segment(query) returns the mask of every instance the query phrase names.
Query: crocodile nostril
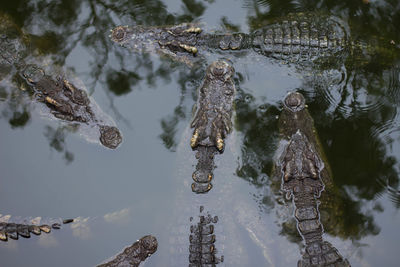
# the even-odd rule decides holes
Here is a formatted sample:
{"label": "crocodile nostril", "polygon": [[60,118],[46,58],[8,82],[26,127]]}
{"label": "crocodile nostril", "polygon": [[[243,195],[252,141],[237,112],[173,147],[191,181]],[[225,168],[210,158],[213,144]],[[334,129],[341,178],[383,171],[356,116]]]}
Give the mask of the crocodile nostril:
{"label": "crocodile nostril", "polygon": [[217,76],[220,76],[224,74],[224,69],[220,67],[217,66],[212,69],[212,73]]}
{"label": "crocodile nostril", "polygon": [[118,41],[122,41],[123,40],[125,36],[125,32],[126,32],[123,26],[120,26],[116,28],[112,31],[112,39],[118,42]]}
{"label": "crocodile nostril", "polygon": [[295,92],[291,93],[285,98],[284,104],[286,105],[286,107],[295,112],[298,111],[302,110],[305,106],[305,100],[303,96],[299,93]]}

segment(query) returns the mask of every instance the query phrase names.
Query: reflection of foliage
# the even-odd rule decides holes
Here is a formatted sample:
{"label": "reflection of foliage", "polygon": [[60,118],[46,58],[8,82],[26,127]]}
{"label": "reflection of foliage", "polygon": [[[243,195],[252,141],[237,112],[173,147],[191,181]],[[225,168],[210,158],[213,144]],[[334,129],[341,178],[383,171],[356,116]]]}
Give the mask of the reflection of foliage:
{"label": "reflection of foliage", "polygon": [[16,127],[23,127],[29,121],[30,117],[30,113],[25,110],[23,112],[19,112],[19,111],[14,112],[13,117],[9,119],[9,123],[13,128]]}
{"label": "reflection of foliage", "polygon": [[[128,94],[134,86],[139,86],[143,82],[152,87],[157,86],[157,79],[170,80],[170,73],[176,69],[177,65],[168,61],[164,61],[158,66],[154,65],[150,55],[132,54],[115,46],[109,39],[109,30],[122,22],[149,25],[173,24],[190,21],[203,14],[207,4],[201,1],[184,1],[181,14],[174,16],[168,13],[165,4],[159,0],[146,0],[122,1],[118,2],[105,0],[95,1],[67,1],[63,0],[50,2],[42,0],[36,1],[22,0],[15,2],[11,5],[5,4],[0,7],[10,14],[17,25],[25,30],[33,48],[50,60],[45,64],[64,66],[67,58],[76,48],[85,50],[90,71],[87,75],[86,86],[91,94],[97,88],[105,89],[110,101],[110,106],[116,118],[126,122],[114,104],[114,97]],[[3,112],[2,117],[7,118],[12,127],[22,127],[29,119],[31,112],[18,102],[11,101]],[[46,134],[51,142],[50,146],[60,152],[64,151],[67,162],[73,159],[71,153],[65,150],[64,131],[47,129]],[[117,65],[112,65],[109,61],[110,56],[117,60]],[[8,100],[9,96],[5,95],[1,98]],[[0,92],[9,93],[7,89]],[[56,134],[61,134],[58,139]]]}
{"label": "reflection of foliage", "polygon": [[71,163],[73,161],[74,157],[73,153],[67,150],[65,142],[65,138],[66,136],[65,132],[68,131],[76,131],[73,126],[65,126],[59,127],[55,129],[50,126],[46,126],[44,135],[48,138],[50,147],[54,149],[58,152],[60,153],[64,153],[64,158],[67,164]]}
{"label": "reflection of foliage", "polygon": [[182,72],[179,73],[178,84],[180,85],[180,89],[181,93],[179,105],[174,109],[174,113],[161,121],[161,125],[163,132],[160,136],[167,149],[174,151],[177,145],[176,137],[177,129],[178,125],[181,120],[185,119],[187,112],[191,108],[184,105],[185,98],[188,92],[192,93],[197,95],[197,86],[199,85],[204,74],[201,69],[194,69],[189,72],[190,73]]}
{"label": "reflection of foliage", "polygon": [[122,70],[120,72],[116,72],[108,73],[107,79],[107,83],[110,91],[111,90],[117,96],[129,93],[131,90],[131,86],[132,86],[136,85],[141,78],[135,73],[133,72],[126,72]]}
{"label": "reflection of foliage", "polygon": [[177,126],[180,120],[185,118],[185,112],[183,111],[181,106],[179,106],[175,108],[174,113],[173,115],[166,118],[161,121],[161,126],[163,130],[163,132],[160,136],[160,137],[163,141],[163,142],[167,149],[173,150],[174,152],[177,145],[177,143],[174,137],[176,136],[177,130]]}
{"label": "reflection of foliage", "polygon": [[[274,155],[277,148],[278,133],[276,116],[279,114],[275,106],[264,106],[252,107],[252,96],[245,96],[241,99],[248,99],[238,103],[238,129],[242,132],[245,137],[242,149],[242,163],[237,172],[238,176],[250,182],[256,186],[261,187],[266,185],[265,181],[261,178],[270,172],[272,168]],[[327,188],[326,192],[322,194],[320,210],[325,232],[335,236],[339,236],[343,238],[359,239],[364,236],[372,234],[375,235],[379,233],[379,229],[375,224],[373,218],[373,210],[367,211],[362,211],[365,206],[361,204],[364,198],[358,199],[334,188]],[[277,209],[282,209],[281,202],[283,198],[280,191],[281,185],[280,177],[275,177],[271,175],[269,184],[274,195],[269,195],[270,191],[263,191],[264,195],[260,196],[261,201],[271,206],[270,200],[277,201],[273,206],[278,204]],[[282,234],[286,235],[288,239],[294,242],[300,242],[301,239],[296,228],[296,223],[293,218],[282,223]],[[334,131],[336,124],[330,124],[328,132],[334,132],[343,137],[350,135],[358,136],[350,132],[344,135],[340,132]],[[359,163],[351,168],[352,173],[345,175],[350,175],[354,172],[361,172],[363,167]],[[382,171],[391,172],[393,166],[389,165],[386,169],[377,171]],[[354,158],[362,162],[362,157],[359,155]],[[309,106],[314,106],[313,100],[309,100]],[[326,116],[327,113],[320,113],[319,116]],[[326,122],[326,117],[318,120]],[[334,171],[334,179],[339,174]],[[372,197],[377,192],[370,192]],[[334,170],[338,169],[337,166],[332,166]],[[357,147],[352,151],[360,151]],[[327,158],[331,158],[330,150]],[[355,182],[359,188],[363,186]],[[379,162],[382,158],[374,160]],[[348,150],[342,148],[341,151],[346,151]],[[350,144],[346,144],[348,149]],[[321,143],[325,143],[324,139]],[[242,109],[249,109],[245,111]]]}
{"label": "reflection of foliage", "polygon": [[29,121],[31,116],[30,113],[30,106],[26,102],[28,98],[24,97],[21,93],[23,92],[16,87],[11,86],[12,91],[10,92],[5,88],[3,88],[2,93],[2,97],[5,101],[0,103],[4,103],[4,107],[0,115],[0,119],[2,117],[8,120],[9,123],[12,128],[23,128]]}
{"label": "reflection of foliage", "polygon": [[237,174],[241,177],[251,182],[257,187],[265,185],[260,182],[259,176],[263,174],[268,174],[272,168],[272,158],[275,152],[276,148],[277,132],[271,130],[276,129],[277,123],[276,116],[280,113],[275,106],[269,106],[265,103],[255,107],[253,103],[253,97],[250,95],[246,95],[242,92],[239,92],[239,100],[236,105],[237,111],[237,127],[238,131],[242,132],[244,137],[242,151],[243,163],[240,169],[238,169]]}
{"label": "reflection of foliage", "polygon": [[[383,176],[396,188],[399,183],[398,172],[395,166],[397,162],[395,158],[387,155],[387,144],[375,131],[391,122],[397,113],[396,107],[386,90],[400,90],[389,83],[394,83],[387,78],[395,67],[399,59],[399,49],[394,44],[398,44],[399,29],[394,22],[400,22],[400,6],[392,1],[386,1],[367,5],[360,1],[288,1],[261,0],[246,0],[245,5],[250,11],[249,23],[251,29],[256,29],[290,13],[302,11],[313,11],[317,5],[320,11],[335,15],[349,22],[351,36],[354,41],[363,45],[352,49],[343,66],[315,65],[311,75],[313,81],[305,80],[303,89],[315,97],[309,100],[310,112],[315,115],[315,122],[333,171],[334,182],[339,188],[332,193],[327,192],[321,210],[325,231],[336,236],[359,239],[363,236],[371,234],[375,235],[379,233],[379,229],[374,222],[374,212],[380,212],[379,208],[365,210],[365,201],[372,201],[383,192],[384,188],[376,186],[376,180]],[[272,154],[267,145],[257,141],[249,142],[250,137],[261,140],[257,134],[261,132],[267,136],[272,136],[274,131],[259,122],[248,129],[241,127],[245,138],[242,157],[244,161],[238,174],[248,181],[251,176],[255,186],[259,186],[256,177],[269,172],[262,167],[271,165]],[[339,85],[330,83],[324,75],[334,68],[344,76]],[[253,114],[252,122],[260,118],[253,108],[245,111]],[[288,221],[282,231],[290,236],[298,232],[288,230]],[[277,193],[281,185],[271,184]],[[337,97],[334,102],[329,96],[333,95]],[[243,120],[246,126],[250,124],[249,120]],[[264,153],[257,147],[264,147]],[[251,156],[248,151],[252,151],[255,155]],[[263,140],[268,143],[274,140]]]}
{"label": "reflection of foliage", "polygon": [[182,0],[188,12],[184,12],[192,14],[197,17],[201,16],[204,12],[205,8],[203,4],[199,1],[193,0]]}
{"label": "reflection of foliage", "polygon": [[224,16],[224,17],[221,18],[221,25],[223,26],[224,30],[231,32],[239,32],[240,30],[240,26],[234,25],[233,23],[229,22],[228,18]]}
{"label": "reflection of foliage", "polygon": [[[354,56],[344,62],[345,74],[344,88],[331,87],[318,77],[311,83],[304,82],[304,91],[314,93],[308,98],[310,110],[313,115],[334,174],[334,181],[338,187],[338,191],[329,196],[331,205],[325,208],[331,216],[329,223],[325,222],[325,230],[331,234],[345,238],[358,238],[379,232],[372,218],[377,209],[362,211],[364,201],[373,201],[385,188],[375,186],[375,179],[386,177],[390,185],[393,198],[399,209],[398,177],[395,158],[387,156],[386,145],[374,131],[395,116],[397,102],[384,94],[389,82],[384,78],[399,58],[385,47],[392,41],[399,45],[400,6],[394,1],[382,1],[365,5],[363,1],[303,0],[244,0],[244,5],[249,11],[248,23],[252,31],[292,12],[320,10],[330,13],[349,21],[352,38],[376,45],[375,54],[363,60],[363,64],[354,64]],[[152,60],[151,55],[138,53],[132,54],[112,44],[108,37],[109,29],[118,24],[166,25],[195,20],[205,12],[208,3],[198,0],[182,0],[182,12],[175,15],[169,14],[163,1],[155,0],[112,1],[108,0],[67,1],[63,0],[50,2],[43,0],[35,1],[17,0],[12,2],[7,1],[0,7],[15,18],[15,22],[29,32],[33,44],[42,53],[50,56],[53,64],[65,65],[66,60],[77,46],[86,53],[90,71],[87,75],[89,90],[105,90],[115,114],[119,114],[113,103],[114,97],[123,97],[131,92],[132,88],[143,83],[155,88],[160,78],[168,82],[173,72],[179,69],[176,64],[166,60],[157,65]],[[276,105],[255,105],[254,97],[240,89],[237,104],[238,131],[244,136],[242,151],[242,162],[237,175],[261,189],[270,182],[276,195],[280,187],[265,178],[272,168],[278,137],[276,118],[280,113]],[[184,101],[185,96],[196,91],[189,83],[198,84],[202,77],[201,71],[180,71],[179,76],[181,99],[173,113],[161,122],[163,132],[160,137],[168,149],[174,150],[176,146],[175,137],[179,122],[184,119],[190,108]],[[73,160],[73,154],[66,149],[65,137],[67,129],[63,127],[55,129],[49,126],[44,130],[51,147],[63,154],[68,163]],[[11,127],[22,127],[29,121],[30,111],[23,105],[9,104],[1,115],[10,122]],[[282,232],[291,240],[298,241],[297,232],[290,220],[283,225]],[[220,25],[230,31],[238,31],[240,26],[222,16]],[[264,194],[263,204],[275,205],[277,197],[272,194]],[[340,95],[336,104],[324,97],[329,90]],[[373,109],[361,101],[368,96],[369,102],[380,103]],[[5,90],[0,90],[0,98],[5,99]],[[365,57],[362,50],[356,57]]]}

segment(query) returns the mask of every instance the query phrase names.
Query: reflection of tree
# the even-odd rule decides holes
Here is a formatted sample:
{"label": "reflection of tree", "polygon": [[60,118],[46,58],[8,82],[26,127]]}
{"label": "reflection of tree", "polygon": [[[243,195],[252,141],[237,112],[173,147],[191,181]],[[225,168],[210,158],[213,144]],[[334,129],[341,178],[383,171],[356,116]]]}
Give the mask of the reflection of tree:
{"label": "reflection of tree", "polygon": [[[71,163],[73,161],[74,157],[73,153],[67,150],[65,141],[66,133],[67,131],[72,132],[76,132],[77,128],[71,125],[72,126],[62,126],[55,129],[54,128],[50,126],[46,126],[44,135],[47,139],[48,137],[50,147],[57,151],[57,152],[62,153],[64,154],[64,158],[67,164]],[[77,127],[79,127],[78,124]]]}
{"label": "reflection of tree", "polygon": [[[362,50],[356,50],[354,54],[348,57],[338,71],[343,77],[344,81],[339,82],[340,87],[334,83],[329,84],[329,78],[323,76],[332,73],[326,70],[333,66],[314,65],[310,79],[306,78],[303,85],[305,90],[315,97],[309,101],[311,113],[315,115],[316,124],[332,167],[334,180],[338,187],[332,192],[328,192],[321,206],[321,216],[325,231],[335,236],[358,239],[366,235],[380,233],[373,220],[374,214],[382,208],[377,208],[365,211],[365,202],[372,200],[384,190],[376,185],[376,178],[385,177],[396,187],[399,183],[395,158],[386,155],[387,144],[374,133],[377,128],[383,127],[395,117],[396,108],[389,96],[385,96],[385,88],[390,88],[388,76],[399,57],[398,51],[389,46],[389,41],[398,36],[398,31],[390,20],[398,18],[398,12],[390,18],[379,13],[390,8],[390,4],[380,7],[365,6],[360,0],[346,6],[347,2],[335,3],[327,1],[319,1],[322,10],[339,10],[338,14],[342,14],[344,10],[357,16],[350,21],[353,38],[362,38],[363,43],[369,44]],[[267,174],[272,164],[273,151],[271,144],[276,134],[275,107],[267,107],[266,117],[259,115],[258,107],[251,107],[252,96],[248,96],[249,104],[244,104],[246,111],[240,111],[241,107],[238,107],[239,128],[245,137],[242,150],[243,163],[237,174],[259,187],[260,178]],[[302,2],[288,1],[284,3],[273,1],[245,1],[252,14],[249,20],[253,29],[272,22],[277,17],[282,17],[288,13],[300,10],[305,11],[310,10],[307,5],[301,6]],[[282,233],[293,241],[300,241],[293,219],[282,225]],[[280,188],[280,180],[270,185],[277,194]],[[271,206],[270,200],[275,198],[271,196],[262,196],[264,202]],[[325,95],[337,95],[337,101],[333,101]],[[367,21],[371,27],[367,30],[361,31]],[[382,33],[382,25],[388,26]],[[264,133],[261,138],[259,133]],[[379,207],[379,202],[374,206]]]}
{"label": "reflection of tree", "polygon": [[[241,166],[237,171],[238,176],[247,180],[259,188],[267,185],[271,187],[273,195],[267,190],[263,190],[264,194],[260,196],[260,200],[269,210],[274,207],[277,209],[283,209],[282,203],[283,197],[280,192],[281,184],[280,176],[279,178],[271,176],[269,182],[264,179],[265,175],[269,174],[273,164],[273,159],[277,145],[278,136],[276,115],[278,114],[276,106],[267,106],[263,105],[255,107],[252,102],[252,96],[244,96],[243,99],[248,99],[238,103],[238,119],[239,129],[245,137],[243,141],[242,154],[242,162]],[[334,236],[338,236],[342,238],[360,239],[361,237],[372,234],[378,234],[379,230],[373,221],[373,210],[364,211],[365,207],[359,202],[363,203],[362,199],[355,199],[345,191],[332,188],[328,192],[324,192],[320,208],[322,223],[326,232]],[[286,221],[282,222],[282,234],[293,242],[299,242],[302,240],[298,233],[295,220],[293,218]],[[364,154],[357,157],[359,161],[357,165],[352,167],[352,173],[362,171],[362,156],[368,156]],[[350,149],[354,151],[361,151],[356,147],[352,147],[347,144],[347,149],[343,150],[344,152]],[[333,166],[335,183],[338,175],[335,171],[338,166]],[[326,131],[335,132],[335,124]],[[309,107],[314,106],[315,101],[309,100]],[[356,133],[350,131],[345,136],[352,135],[356,136]],[[386,168],[386,173],[390,173],[394,169]],[[338,135],[336,138],[342,137],[341,133],[336,131]],[[376,158],[377,163],[385,158]],[[315,121],[326,121],[325,117]],[[328,158],[331,159],[330,151],[328,149]],[[354,184],[358,187],[362,187],[360,184]],[[326,140],[322,139],[323,144]]]}
{"label": "reflection of tree", "polygon": [[[54,65],[63,66],[75,48],[82,46],[89,55],[88,60],[90,69],[85,83],[90,93],[99,88],[105,90],[109,100],[110,106],[116,118],[129,124],[118,111],[118,107],[114,103],[114,98],[128,93],[135,87],[144,82],[151,87],[156,86],[158,79],[170,80],[170,73],[174,71],[177,65],[168,61],[164,61],[156,67],[149,54],[132,54],[117,47],[109,40],[109,30],[122,22],[149,25],[175,24],[185,21],[190,21],[203,14],[206,8],[206,4],[199,1],[184,1],[181,14],[174,16],[166,12],[166,5],[160,0],[145,1],[141,0],[117,2],[104,0],[98,1],[58,1],[49,3],[42,0],[33,2],[25,0],[14,2],[12,6],[4,5],[0,7],[13,17],[17,27],[23,27],[30,42],[30,46],[40,54],[51,60],[46,65]],[[7,84],[7,88],[1,88],[2,99],[8,102],[2,113],[2,117],[7,118],[12,127],[23,127],[31,117],[27,97],[20,101],[16,101],[8,96],[19,90],[15,88],[11,90]],[[64,149],[65,143],[63,130],[52,130],[46,129],[46,135],[51,141],[50,146],[61,153]],[[116,60],[114,66],[110,61],[110,57]],[[69,152],[65,152],[67,160],[74,158],[68,156]],[[56,134],[61,134],[58,140]]]}
{"label": "reflection of tree", "polygon": [[[362,50],[343,62],[344,81],[341,88],[329,86],[322,77],[318,78],[322,67],[329,70],[330,66],[316,66],[312,78],[304,81],[303,90],[309,93],[307,99],[323,144],[333,171],[334,180],[338,188],[330,197],[330,205],[325,207],[326,215],[330,215],[329,223],[323,222],[326,231],[335,236],[358,239],[366,235],[377,234],[378,229],[373,220],[374,210],[363,210],[363,203],[373,200],[387,188],[399,208],[399,182],[395,158],[387,156],[387,144],[374,131],[394,119],[399,99],[390,97],[399,93],[385,94],[393,67],[400,55],[391,52],[390,40],[399,45],[400,6],[394,1],[383,1],[366,4],[361,1],[335,1],[331,0],[311,1],[245,0],[245,6],[249,11],[249,27],[253,30],[291,12],[310,11],[317,8],[349,21],[352,38],[374,45],[372,54],[364,55]],[[153,88],[159,80],[169,81],[172,73],[178,69],[175,63],[163,60],[157,67],[149,54],[130,53],[112,44],[108,37],[109,31],[114,25],[124,24],[163,25],[195,20],[204,13],[207,4],[203,1],[183,0],[182,13],[175,15],[169,14],[164,3],[159,0],[109,1],[105,0],[91,1],[40,1],[16,0],[11,5],[9,0],[0,7],[14,17],[16,24],[27,29],[33,44],[43,54],[50,56],[53,64],[65,65],[66,59],[78,45],[87,51],[90,71],[87,75],[89,91],[105,90],[116,115],[120,114],[114,103],[114,98],[123,97],[144,82]],[[255,105],[252,96],[240,90],[237,105],[237,129],[244,137],[242,149],[242,165],[237,171],[238,176],[261,188],[270,183],[275,194],[264,194],[261,202],[270,208],[279,204],[277,195],[280,187],[279,183],[273,183],[264,178],[269,174],[273,164],[273,155],[277,147],[277,121],[275,117],[280,114],[277,105]],[[194,87],[188,81],[198,85],[203,75],[199,70],[179,72],[179,82],[181,93],[180,102],[171,115],[161,121],[163,131],[161,138],[168,149],[175,149],[177,126],[191,107],[184,102],[187,92],[195,92]],[[0,98],[11,102],[5,106],[1,116],[9,121],[11,127],[22,127],[30,120],[30,110],[26,105],[4,95],[12,93],[0,87]],[[73,155],[65,147],[65,128],[55,129],[49,126],[45,131],[51,147],[63,154],[67,162],[73,161]],[[296,242],[300,241],[294,222],[290,221],[282,225],[282,234]],[[223,17],[220,25],[233,32],[240,28]],[[328,91],[336,93],[339,99],[334,103],[326,97]],[[384,179],[390,187],[376,187],[377,178]],[[112,64],[110,58],[115,59]],[[399,90],[398,86],[392,89]]]}
{"label": "reflection of tree", "polygon": [[26,103],[26,99],[21,93],[18,89],[12,86],[11,92],[5,88],[4,88],[2,96],[4,108],[1,112],[0,117],[1,118],[7,119],[9,123],[12,128],[23,128],[27,124],[31,117],[30,112],[30,107],[28,103]]}
{"label": "reflection of tree", "polygon": [[[181,71],[179,74],[178,83],[180,87],[180,100],[178,106],[174,110],[173,114],[161,120],[161,125],[163,132],[160,137],[167,148],[174,151],[177,145],[176,135],[179,122],[185,118],[189,111],[191,107],[185,106],[185,98],[189,92],[193,93],[197,93],[197,88],[201,82],[204,75],[204,72],[200,69],[193,69],[188,72]],[[192,94],[191,96],[195,98],[198,97]]]}

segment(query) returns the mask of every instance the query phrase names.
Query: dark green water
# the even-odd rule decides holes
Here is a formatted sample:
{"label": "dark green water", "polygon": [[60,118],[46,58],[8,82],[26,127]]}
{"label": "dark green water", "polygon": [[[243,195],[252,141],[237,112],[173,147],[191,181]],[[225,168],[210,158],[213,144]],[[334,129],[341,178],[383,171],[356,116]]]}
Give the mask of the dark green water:
{"label": "dark green water", "polygon": [[[3,82],[0,92],[0,213],[18,216],[81,217],[80,222],[47,235],[0,243],[0,266],[93,266],[110,257],[143,235],[154,234],[161,243],[157,252],[145,262],[145,266],[177,266],[169,263],[169,239],[174,237],[167,226],[182,207],[198,212],[198,206],[190,207],[192,194],[189,187],[195,162],[194,154],[188,146],[188,126],[198,87],[204,74],[204,67],[190,69],[185,65],[154,55],[134,53],[113,44],[108,37],[110,28],[123,24],[161,25],[195,21],[206,23],[207,30],[250,32],[292,12],[320,10],[340,18],[348,24],[351,37],[376,48],[371,52],[351,55],[335,64],[307,69],[252,53],[210,55],[205,59],[210,62],[222,56],[229,58],[235,66],[237,90],[235,129],[225,153],[218,157],[213,190],[204,197],[209,197],[208,209],[220,211],[220,223],[216,225],[218,255],[225,255],[225,266],[296,266],[302,244],[291,215],[279,201],[269,179],[278,140],[277,118],[281,109],[281,101],[289,91],[298,90],[304,94],[331,167],[334,181],[340,193],[333,206],[330,224],[325,224],[325,239],[332,243],[353,266],[398,266],[400,190],[399,180],[400,140],[400,124],[398,112],[400,101],[400,3],[396,1],[300,1],[246,0],[238,1],[196,0],[95,1],[2,1],[0,11],[10,16],[35,43],[48,64],[71,70],[85,85],[102,110],[113,118],[123,134],[124,141],[117,150],[106,149],[69,130],[63,123],[42,116],[34,104],[10,97],[16,89]],[[237,228],[230,228],[223,221],[225,215],[239,220]],[[230,259],[231,240],[241,257],[238,261]],[[237,196],[245,208],[238,210],[241,206],[223,201]],[[222,182],[231,183],[232,192],[223,191]],[[189,235],[189,218],[183,222]],[[180,187],[188,190],[179,199]]]}

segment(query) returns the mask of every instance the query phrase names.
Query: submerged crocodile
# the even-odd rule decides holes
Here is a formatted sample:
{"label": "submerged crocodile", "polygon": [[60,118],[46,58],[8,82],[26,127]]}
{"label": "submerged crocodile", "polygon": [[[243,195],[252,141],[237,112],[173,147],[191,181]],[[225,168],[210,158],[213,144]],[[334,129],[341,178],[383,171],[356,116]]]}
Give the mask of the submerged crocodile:
{"label": "submerged crocodile", "polygon": [[117,255],[111,260],[105,263],[98,265],[98,267],[112,267],[127,266],[136,267],[147,258],[153,254],[157,251],[158,244],[157,240],[154,236],[148,235],[141,238],[134,243],[130,246],[124,249],[121,253]]}
{"label": "submerged crocodile", "polygon": [[42,234],[40,232],[50,233],[52,229],[60,229],[62,224],[66,224],[71,223],[75,220],[71,219],[63,219],[65,220],[58,219],[54,221],[50,224],[41,224],[40,222],[41,218],[40,217],[30,220],[24,220],[30,222],[24,223],[18,223],[8,222],[11,216],[7,215],[2,217],[0,216],[0,241],[8,241],[8,237],[15,240],[18,240],[19,236],[26,238],[30,238],[31,234],[38,235]]}
{"label": "submerged crocodile", "polygon": [[302,259],[298,261],[298,266],[351,266],[329,242],[323,240],[323,227],[320,220],[319,205],[319,199],[325,187],[325,182],[330,183],[330,176],[328,166],[324,164],[324,156],[315,131],[312,119],[306,108],[304,97],[300,93],[292,92],[287,95],[284,101],[284,108],[280,117],[279,124],[280,132],[286,143],[283,151],[278,160],[276,172],[279,172],[282,178],[282,188],[287,194],[288,199],[292,198],[295,207],[295,211],[294,215],[297,221],[297,228],[305,243],[305,250],[303,254]]}
{"label": "submerged crocodile", "polygon": [[76,86],[67,79],[60,77],[55,78],[44,73],[44,70],[35,64],[28,64],[23,69],[21,74],[26,81],[29,87],[35,92],[35,96],[37,101],[45,103],[53,116],[59,119],[74,122],[78,122],[96,126],[99,130],[100,135],[99,139],[102,144],[107,147],[113,149],[117,148],[122,141],[122,136],[118,129],[114,126],[105,125],[101,119],[96,117],[96,113],[92,110],[98,107],[92,104],[86,92]]}
{"label": "submerged crocodile", "polygon": [[188,23],[172,26],[118,26],[111,31],[111,40],[120,45],[135,51],[153,51],[170,56],[175,59],[186,63],[191,64],[198,54],[202,55],[209,51],[231,50],[231,51],[251,49],[265,56],[280,59],[289,59],[293,61],[308,61],[323,57],[335,56],[339,52],[345,50],[350,41],[349,34],[346,24],[336,17],[317,13],[300,13],[289,15],[283,19],[259,29],[249,34],[243,33],[207,33],[197,24]]}
{"label": "submerged crocodile", "polygon": [[192,137],[190,143],[192,149],[197,151],[196,156],[198,160],[195,171],[192,176],[194,182],[192,185],[192,191],[198,193],[204,193],[209,191],[212,187],[211,181],[213,177],[214,161],[214,156],[219,153],[222,153],[224,149],[224,139],[232,131],[232,123],[233,103],[235,92],[235,87],[233,81],[234,69],[228,61],[224,60],[219,60],[212,63],[207,69],[203,84],[199,89],[197,109],[190,127],[194,128]]}
{"label": "submerged crocodile", "polygon": [[[58,77],[46,74],[40,62],[39,57],[32,56],[29,61],[34,60],[35,64],[28,64],[25,62],[28,54],[35,54],[36,52],[29,42],[29,38],[17,27],[7,15],[0,13],[0,82],[8,76],[9,80],[15,81],[22,80],[14,77],[19,76],[23,78],[23,82],[22,86],[28,87],[35,96],[36,101],[45,103],[49,110],[43,111],[53,117],[82,125],[89,126],[86,128],[98,128],[96,136],[103,145],[114,150],[122,141],[122,137],[120,131],[113,125],[114,123],[111,118],[104,114],[95,102],[89,97],[84,89],[80,86],[64,77]],[[55,66],[47,66],[53,71],[58,68]],[[93,135],[90,129],[86,135]],[[93,140],[92,136],[87,137]],[[39,64],[35,63],[39,60]]]}
{"label": "submerged crocodile", "polygon": [[[189,237],[190,242],[189,251],[189,267],[203,266],[208,265],[215,265],[223,261],[223,256],[219,257],[216,256],[216,249],[214,244],[216,241],[216,236],[214,233],[214,226],[218,221],[218,216],[212,217],[209,213],[205,216],[201,214],[204,210],[204,206],[200,206],[200,210],[199,221],[197,224],[191,225],[190,230],[191,233]],[[193,217],[191,217],[189,221],[193,221]]]}

